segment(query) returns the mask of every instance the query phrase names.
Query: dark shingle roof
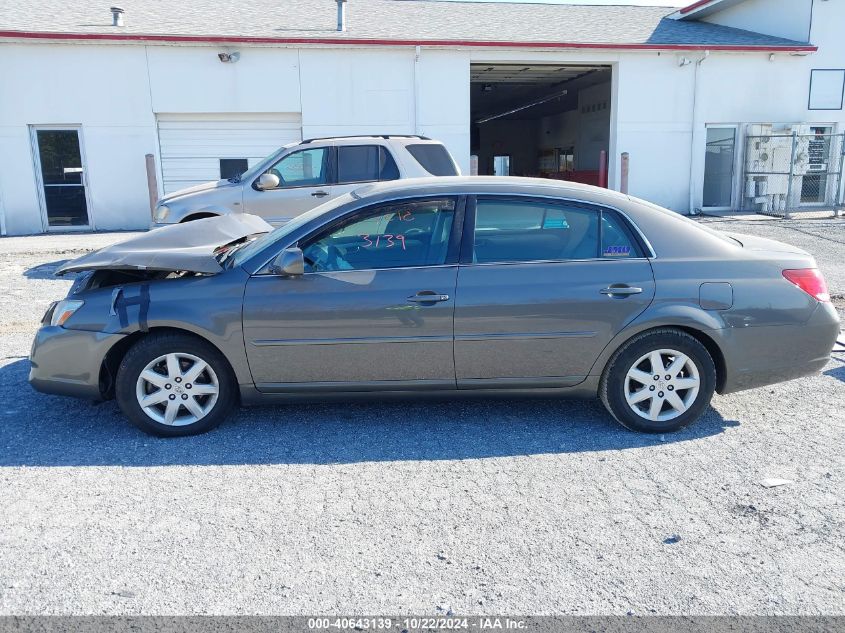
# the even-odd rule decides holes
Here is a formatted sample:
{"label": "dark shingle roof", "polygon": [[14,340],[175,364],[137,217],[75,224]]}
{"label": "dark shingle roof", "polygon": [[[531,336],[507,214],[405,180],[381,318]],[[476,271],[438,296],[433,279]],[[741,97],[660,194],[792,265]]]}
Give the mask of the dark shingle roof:
{"label": "dark shingle roof", "polygon": [[414,41],[555,43],[594,46],[664,46],[759,47],[763,49],[802,46],[798,42],[701,22],[667,19],[674,9],[667,7],[607,6],[481,2],[447,2],[431,0],[348,0],[348,31],[336,32],[336,4],[331,0],[280,0],[259,2],[238,0],[125,0],[120,4],[125,10],[125,27],[111,27],[110,0],[22,0],[6,3],[0,17],[0,31],[99,35],[191,37],[203,39],[233,38],[300,39],[324,41],[383,40]]}

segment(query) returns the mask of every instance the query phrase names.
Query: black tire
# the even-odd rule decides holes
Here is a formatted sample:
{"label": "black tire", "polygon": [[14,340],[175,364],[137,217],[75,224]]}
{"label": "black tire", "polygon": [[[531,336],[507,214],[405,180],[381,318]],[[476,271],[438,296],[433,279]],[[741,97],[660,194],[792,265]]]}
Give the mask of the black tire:
{"label": "black tire", "polygon": [[[170,332],[149,334],[129,349],[119,366],[116,378],[115,394],[118,405],[131,422],[145,432],[162,437],[173,437],[200,434],[214,429],[226,418],[237,401],[237,388],[233,372],[227,360],[214,346],[195,336]],[[149,363],[162,356],[170,353],[189,354],[206,362],[217,376],[218,398],[206,415],[195,422],[179,426],[171,426],[155,420],[144,412],[136,396],[136,384],[141,373]],[[188,409],[179,409],[184,415]]]}
{"label": "black tire", "polygon": [[[645,332],[634,337],[620,348],[609,361],[600,382],[599,395],[606,408],[619,423],[631,430],[649,433],[664,433],[676,431],[685,427],[698,419],[711,401],[716,385],[716,366],[706,347],[693,336],[675,329],[659,329]],[[667,421],[652,421],[636,413],[626,399],[626,377],[637,361],[651,352],[665,349],[674,350],[686,355],[696,365],[699,381],[699,392],[685,412]],[[656,383],[653,390],[659,390],[662,383]],[[694,392],[688,391],[690,398]]]}

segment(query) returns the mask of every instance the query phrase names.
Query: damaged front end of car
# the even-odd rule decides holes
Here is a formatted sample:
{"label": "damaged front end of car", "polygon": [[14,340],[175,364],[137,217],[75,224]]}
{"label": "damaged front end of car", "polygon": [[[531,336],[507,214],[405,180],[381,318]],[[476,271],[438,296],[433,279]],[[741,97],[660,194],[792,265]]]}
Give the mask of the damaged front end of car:
{"label": "damaged front end of car", "polygon": [[112,273],[110,280],[125,279],[128,284],[137,280],[139,274],[185,272],[211,274],[219,273],[221,269],[220,255],[226,253],[233,246],[259,235],[272,231],[273,227],[256,215],[238,214],[204,219],[158,229],[96,251],[66,263],[57,270],[56,275],[61,276],[71,272],[94,271],[107,271]]}
{"label": "damaged front end of car", "polygon": [[[85,255],[60,267],[56,275],[77,274],[66,298],[52,304],[45,314],[31,350],[30,382],[39,391],[97,399],[109,398],[112,394],[119,359],[131,343],[155,328],[175,328],[188,321],[198,335],[210,340],[231,337],[226,324],[239,322],[243,286],[248,275],[238,267],[229,267],[228,259],[240,246],[272,230],[271,226],[256,216],[240,214],[205,219],[155,230]],[[214,311],[209,311],[207,299],[213,301]]]}

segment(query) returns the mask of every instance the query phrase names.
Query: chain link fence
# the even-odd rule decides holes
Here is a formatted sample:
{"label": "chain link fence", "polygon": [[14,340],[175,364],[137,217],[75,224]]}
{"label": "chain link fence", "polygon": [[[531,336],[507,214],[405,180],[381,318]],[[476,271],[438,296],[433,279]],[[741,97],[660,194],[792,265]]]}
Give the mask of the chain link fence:
{"label": "chain link fence", "polygon": [[842,182],[845,163],[845,134],[812,133],[808,134],[793,133],[746,137],[744,152],[744,178],[742,194],[742,210],[780,217],[789,217],[793,212],[828,209],[837,214],[843,205]]}

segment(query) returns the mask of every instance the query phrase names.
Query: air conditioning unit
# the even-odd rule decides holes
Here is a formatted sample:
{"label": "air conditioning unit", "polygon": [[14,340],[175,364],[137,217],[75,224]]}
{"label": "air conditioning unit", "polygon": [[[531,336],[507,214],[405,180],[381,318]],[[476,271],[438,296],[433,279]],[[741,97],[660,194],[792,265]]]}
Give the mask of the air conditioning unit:
{"label": "air conditioning unit", "polygon": [[[803,175],[826,172],[828,168],[829,152],[827,141],[814,137],[812,126],[793,124],[756,124],[748,126],[745,161],[745,207],[763,212],[781,212],[796,205],[795,197],[800,195]],[[793,199],[787,200],[791,190]]]}

